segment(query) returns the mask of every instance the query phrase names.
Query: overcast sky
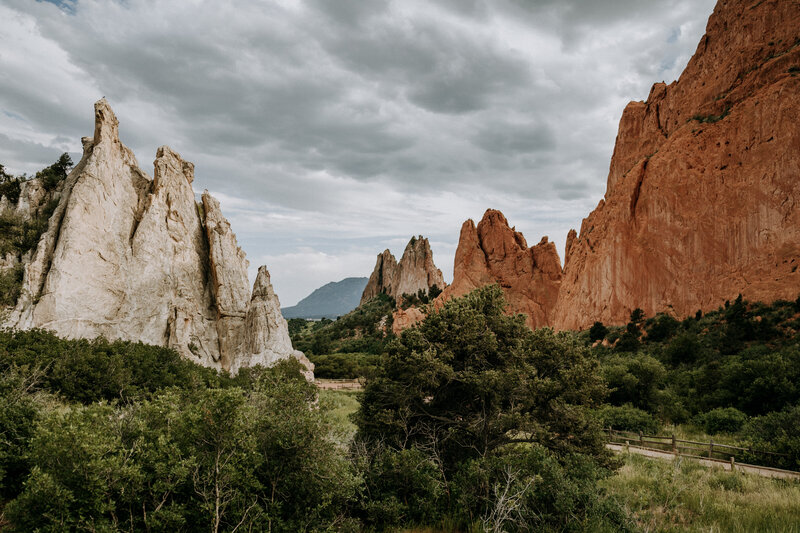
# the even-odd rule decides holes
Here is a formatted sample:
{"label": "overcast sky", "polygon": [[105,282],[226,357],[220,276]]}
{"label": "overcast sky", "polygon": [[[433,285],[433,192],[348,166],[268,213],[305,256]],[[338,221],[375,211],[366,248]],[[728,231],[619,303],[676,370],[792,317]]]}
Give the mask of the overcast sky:
{"label": "overcast sky", "polygon": [[602,197],[619,119],[627,101],[646,99],[652,82],[676,80],[696,48],[714,4],[714,0],[270,0],[230,2],[215,0],[0,0],[0,162],[15,173],[36,172],[66,150],[79,160],[81,137],[93,134],[93,102],[105,95],[118,116],[122,141],[134,150],[143,169],[151,175],[156,148],[166,143],[196,165],[195,191],[210,190],[220,201],[254,270],[266,263],[283,306],[293,304],[319,286],[351,276],[369,276],[378,253],[389,247],[398,258],[411,235],[429,236],[437,265],[450,281],[460,226],[468,217],[478,221],[487,207],[501,209],[532,246],[547,234],[562,253],[568,229],[576,227]]}

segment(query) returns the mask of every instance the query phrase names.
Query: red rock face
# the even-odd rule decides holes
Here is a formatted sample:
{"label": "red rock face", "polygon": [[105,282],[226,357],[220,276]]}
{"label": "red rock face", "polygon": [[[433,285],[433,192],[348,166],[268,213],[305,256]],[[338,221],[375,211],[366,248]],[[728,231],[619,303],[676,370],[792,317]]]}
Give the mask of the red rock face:
{"label": "red rock face", "polygon": [[501,212],[488,209],[477,226],[470,219],[463,224],[455,259],[453,283],[439,297],[440,302],[463,295],[483,285],[497,283],[502,287],[509,305],[510,312],[527,314],[530,327],[540,327],[552,323],[552,312],[558,296],[562,275],[561,264],[554,244],[545,237],[540,243],[529,248],[523,235],[511,228]]}
{"label": "red rock face", "polygon": [[529,250],[521,234],[511,229],[501,213],[489,210],[476,228],[470,219],[463,226],[455,261],[453,282],[437,303],[495,281],[501,285],[509,302],[509,312],[527,313],[530,326],[553,326],[559,329],[584,329],[597,320],[610,324],[626,323],[632,310],[639,307],[649,314],[666,311],[680,317],[716,307],[740,293],[749,300],[795,299],[800,291],[800,4],[797,0],[719,1],[695,54],[677,83],[655,83],[646,102],[631,102],[622,114],[604,198],[582,224],[579,236],[572,230],[567,239],[563,276],[554,246],[545,240]]}
{"label": "red rock face", "polygon": [[569,242],[563,282],[552,324],[559,329],[586,328],[596,320],[608,323],[625,323],[632,309],[640,307],[648,314],[669,310],[681,318],[700,309],[712,309],[742,293],[746,299],[767,301],[797,297],[800,286],[800,75],[800,2],[775,0],[762,2],[720,1],[709,21],[707,31],[680,80],[669,85],[655,83],[646,102],[631,102],[624,111],[611,164],[605,198],[583,222],[579,237]]}

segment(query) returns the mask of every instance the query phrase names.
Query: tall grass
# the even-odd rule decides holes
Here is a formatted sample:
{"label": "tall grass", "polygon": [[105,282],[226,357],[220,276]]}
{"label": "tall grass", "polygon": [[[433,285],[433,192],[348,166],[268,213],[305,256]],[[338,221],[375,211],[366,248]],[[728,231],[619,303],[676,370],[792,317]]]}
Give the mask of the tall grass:
{"label": "tall grass", "polygon": [[603,486],[623,503],[640,528],[646,532],[676,531],[705,532],[767,532],[800,533],[800,482],[778,480],[702,466],[691,460],[677,459],[672,462],[657,461],[631,454],[625,457],[625,464],[614,476],[602,482]]}
{"label": "tall grass", "polygon": [[356,412],[359,406],[358,395],[360,391],[336,390],[319,390],[320,403],[324,406],[329,409],[328,414],[333,430],[334,436],[339,444],[343,446],[348,446],[356,431],[356,426],[351,419],[351,415]]}

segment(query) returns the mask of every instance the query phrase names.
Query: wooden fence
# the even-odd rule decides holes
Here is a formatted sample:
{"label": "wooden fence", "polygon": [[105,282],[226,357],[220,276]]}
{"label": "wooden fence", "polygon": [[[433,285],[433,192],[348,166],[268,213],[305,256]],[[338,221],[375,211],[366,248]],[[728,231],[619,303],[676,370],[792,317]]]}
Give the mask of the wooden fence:
{"label": "wooden fence", "polygon": [[736,462],[743,463],[748,463],[754,466],[772,467],[763,463],[775,463],[769,459],[788,458],[789,455],[767,451],[755,450],[750,447],[742,447],[716,443],[711,439],[707,442],[701,442],[676,438],[674,434],[670,436],[648,435],[641,432],[637,433],[606,428],[605,432],[610,444],[634,446],[655,451],[670,453],[674,455],[695,458],[705,458],[720,461],[730,462],[733,466]]}
{"label": "wooden fence", "polygon": [[363,386],[362,381],[358,379],[316,379],[315,382],[318,388],[326,390],[360,390]]}

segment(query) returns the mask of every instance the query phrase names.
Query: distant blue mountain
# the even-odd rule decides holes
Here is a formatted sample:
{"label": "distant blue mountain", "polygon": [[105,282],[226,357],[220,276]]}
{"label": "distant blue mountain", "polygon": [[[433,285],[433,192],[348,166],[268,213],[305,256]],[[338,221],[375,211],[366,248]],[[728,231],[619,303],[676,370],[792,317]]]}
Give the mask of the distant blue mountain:
{"label": "distant blue mountain", "polygon": [[329,318],[333,319],[346,314],[357,307],[368,280],[365,276],[357,278],[347,278],[338,282],[331,282],[313,291],[310,295],[303,299],[296,306],[282,308],[283,318],[301,318],[314,319]]}

